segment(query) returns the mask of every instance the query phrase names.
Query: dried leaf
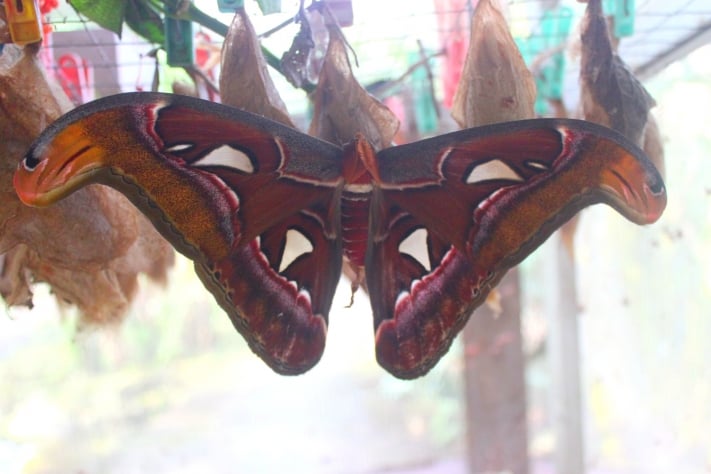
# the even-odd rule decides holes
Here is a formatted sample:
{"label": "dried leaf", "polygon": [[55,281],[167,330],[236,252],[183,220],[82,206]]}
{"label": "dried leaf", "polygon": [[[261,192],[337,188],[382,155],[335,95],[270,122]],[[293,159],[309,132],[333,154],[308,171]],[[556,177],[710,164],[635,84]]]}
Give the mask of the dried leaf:
{"label": "dried leaf", "polygon": [[[59,85],[46,82],[44,73],[38,63],[36,57],[39,45],[35,44],[22,47],[8,43],[0,56],[0,89],[3,93],[0,97],[0,129],[3,133],[3,141],[9,143],[17,141],[30,142],[48,125],[63,113],[69,110],[72,106],[71,102],[64,96]],[[16,163],[11,163],[13,170]]]}
{"label": "dried leaf", "polygon": [[643,132],[646,126],[650,109],[655,105],[655,101],[613,50],[606,19],[603,14],[600,0],[589,0],[583,20],[581,34],[582,45],[581,50],[581,76],[583,112],[585,119],[613,128],[637,144],[642,145]]}
{"label": "dried leaf", "polygon": [[[329,44],[320,73],[316,90],[310,95],[314,105],[314,113],[310,127],[309,134],[337,144],[345,144],[353,140],[356,134],[361,134],[378,150],[390,146],[399,126],[399,122],[393,112],[366,91],[353,75],[344,38],[337,26],[332,25],[328,27],[329,35]],[[344,257],[343,273],[351,282],[352,296],[360,285],[365,289],[363,268],[354,265]]]}
{"label": "dried leaf", "polygon": [[4,253],[0,275],[0,292],[9,305],[31,305],[31,282],[47,282],[59,300],[76,304],[87,321],[104,322],[122,316],[137,286],[137,274],[146,273],[153,278],[163,281],[173,258],[172,249],[152,227],[148,221],[118,192],[104,186],[91,186],[78,191],[56,205],[46,209],[31,208],[21,204],[12,187],[12,177],[17,164],[41,130],[70,108],[71,104],[58,87],[48,81],[37,61],[35,48],[6,45],[0,60],[0,135],[7,138],[0,143],[0,251]]}
{"label": "dried leaf", "polygon": [[308,66],[311,53],[315,46],[315,43],[312,37],[312,32],[308,17],[305,15],[301,15],[299,20],[300,26],[299,32],[296,34],[288,51],[284,53],[281,59],[281,65],[287,80],[296,88],[300,88],[308,82]]}
{"label": "dried leaf", "polygon": [[[18,243],[24,243],[38,250],[42,258],[54,264],[64,264],[69,263],[74,267],[90,271],[100,268],[105,262],[119,257],[125,253],[137,237],[137,217],[131,204],[117,198],[118,193],[96,186],[83,193],[75,193],[51,208],[38,209],[30,208],[18,203],[14,215],[2,222],[3,235],[1,240],[0,251],[7,250]],[[3,182],[7,179],[4,175]]]}
{"label": "dried leaf", "polygon": [[32,294],[31,289],[32,273],[27,264],[28,259],[27,254],[29,250],[27,246],[20,244],[0,256],[0,293],[8,306],[24,306],[32,308]]}
{"label": "dried leaf", "polygon": [[471,127],[500,122],[530,118],[534,116],[534,104],[536,92],[535,82],[522,57],[514,41],[505,18],[495,0],[480,0],[475,10],[471,27],[471,37],[463,72],[453,101],[452,116],[461,127]]}
{"label": "dried leaf", "polygon": [[236,12],[227,34],[223,47],[220,83],[220,95],[223,103],[265,116],[271,119],[296,128],[289,116],[285,105],[279,95],[267,71],[267,64],[261,51],[259,42],[253,27],[244,9],[240,8]]}
{"label": "dried leaf", "polygon": [[[501,122],[531,118],[534,117],[534,105],[536,93],[535,81],[514,41],[505,18],[495,0],[480,0],[474,12],[471,28],[471,38],[460,82],[454,96],[451,115],[461,127],[472,127]],[[502,314],[501,295],[499,291],[493,291],[486,300],[487,306],[495,318]]]}
{"label": "dried leaf", "polygon": [[351,141],[357,133],[363,134],[377,150],[390,146],[400,124],[392,112],[364,89],[353,75],[348,57],[347,49],[343,38],[336,27],[330,26],[329,31],[329,45],[324,63],[321,70],[317,87],[311,97],[314,104],[314,115],[308,133],[337,144],[344,144]]}

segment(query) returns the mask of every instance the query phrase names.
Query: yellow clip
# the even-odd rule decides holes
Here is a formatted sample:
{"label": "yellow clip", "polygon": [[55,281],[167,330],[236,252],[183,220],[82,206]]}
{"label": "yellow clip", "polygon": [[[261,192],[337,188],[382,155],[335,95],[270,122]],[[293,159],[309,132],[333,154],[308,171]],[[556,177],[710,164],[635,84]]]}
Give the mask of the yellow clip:
{"label": "yellow clip", "polygon": [[10,34],[13,42],[22,45],[36,42],[42,40],[42,32],[41,17],[36,0],[5,0],[4,3]]}

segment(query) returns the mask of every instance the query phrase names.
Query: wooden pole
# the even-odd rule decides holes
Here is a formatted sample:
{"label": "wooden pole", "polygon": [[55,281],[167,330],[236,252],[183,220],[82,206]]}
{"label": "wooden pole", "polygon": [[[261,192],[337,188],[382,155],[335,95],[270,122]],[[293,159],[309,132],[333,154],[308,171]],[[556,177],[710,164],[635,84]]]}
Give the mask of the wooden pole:
{"label": "wooden pole", "polygon": [[485,304],[476,311],[463,331],[465,347],[465,385],[466,395],[469,473],[476,474],[494,472],[509,472],[513,474],[528,474],[528,449],[525,382],[520,317],[520,289],[517,269],[512,269],[502,280],[497,288],[501,297],[501,313],[497,314]]}
{"label": "wooden pole", "polygon": [[550,367],[552,376],[551,409],[554,419],[556,444],[555,457],[556,472],[568,474],[584,474],[584,449],[582,415],[578,310],[574,261],[570,249],[563,244],[560,233],[556,233],[550,238],[547,250],[550,256],[546,281],[547,291],[546,311],[550,320],[548,340]]}

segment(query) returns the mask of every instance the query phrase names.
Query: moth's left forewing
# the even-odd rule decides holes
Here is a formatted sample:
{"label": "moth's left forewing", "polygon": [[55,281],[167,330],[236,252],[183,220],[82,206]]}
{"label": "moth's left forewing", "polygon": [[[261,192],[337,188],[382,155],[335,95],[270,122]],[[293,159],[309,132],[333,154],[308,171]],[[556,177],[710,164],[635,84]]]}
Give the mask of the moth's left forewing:
{"label": "moth's left forewing", "polygon": [[196,128],[190,126],[191,111],[176,107],[173,119],[164,112],[162,126],[156,128],[160,135],[174,137],[178,142],[165,144],[174,149],[185,143],[192,146],[176,152],[188,163],[218,180],[222,186],[234,193],[239,203],[232,218],[240,228],[240,240],[224,258],[197,262],[196,267],[203,282],[210,289],[254,350],[278,373],[297,374],[309,369],[318,361],[324,348],[328,315],[340,272],[342,248],[340,235],[341,149],[275,124],[265,131],[261,121],[249,116],[255,123],[240,121],[229,134],[216,123]]}
{"label": "moth's left forewing", "polygon": [[[651,222],[660,215],[666,201],[664,186],[659,175],[641,151],[616,134],[603,128],[579,121],[531,120],[470,129],[405,146],[386,149],[378,155],[380,182],[375,185],[371,217],[372,233],[366,260],[366,271],[375,319],[377,357],[382,366],[397,376],[408,378],[425,374],[448,349],[453,339],[473,311],[507,270],[525,258],[564,222],[585,206],[600,202],[610,204],[631,220],[640,223]],[[422,236],[419,253],[407,244],[416,233]]]}
{"label": "moth's left forewing", "polygon": [[108,97],[83,105],[62,117],[44,132],[17,169],[14,182],[19,196],[28,204],[47,205],[89,183],[100,183],[114,187],[127,196],[177,249],[193,260],[201,278],[250,345],[276,372],[293,374],[303,372],[318,362],[325,344],[327,318],[341,266],[340,201],[342,150],[266,119],[236,109],[183,96],[154,93],[134,93]]}

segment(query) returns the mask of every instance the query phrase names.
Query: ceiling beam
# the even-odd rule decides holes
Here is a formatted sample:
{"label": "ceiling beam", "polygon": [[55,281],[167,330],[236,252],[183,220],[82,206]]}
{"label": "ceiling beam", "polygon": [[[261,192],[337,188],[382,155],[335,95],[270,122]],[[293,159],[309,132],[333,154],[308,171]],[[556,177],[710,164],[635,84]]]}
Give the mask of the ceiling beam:
{"label": "ceiling beam", "polygon": [[666,50],[661,52],[649,61],[635,68],[634,72],[637,78],[641,80],[647,80],[658,73],[672,63],[684,57],[693,51],[704,45],[711,43],[711,22],[707,22],[701,26],[691,34]]}

